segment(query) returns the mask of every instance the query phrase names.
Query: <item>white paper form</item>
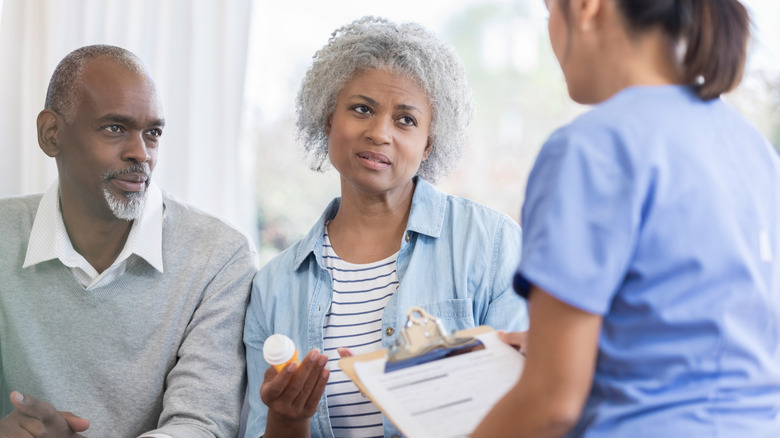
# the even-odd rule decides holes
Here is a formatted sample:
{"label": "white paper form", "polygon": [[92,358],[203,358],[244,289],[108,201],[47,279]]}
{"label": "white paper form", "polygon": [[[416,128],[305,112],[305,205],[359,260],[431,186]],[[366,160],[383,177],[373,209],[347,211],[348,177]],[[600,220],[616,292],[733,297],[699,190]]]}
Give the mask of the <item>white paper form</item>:
{"label": "white paper form", "polygon": [[471,352],[387,373],[384,372],[386,358],[355,363],[355,371],[367,390],[399,429],[410,438],[423,437],[436,437],[440,438],[465,437],[471,433],[492,407],[518,380],[524,364],[524,356],[498,339],[495,331],[475,336],[485,344],[485,349]]}

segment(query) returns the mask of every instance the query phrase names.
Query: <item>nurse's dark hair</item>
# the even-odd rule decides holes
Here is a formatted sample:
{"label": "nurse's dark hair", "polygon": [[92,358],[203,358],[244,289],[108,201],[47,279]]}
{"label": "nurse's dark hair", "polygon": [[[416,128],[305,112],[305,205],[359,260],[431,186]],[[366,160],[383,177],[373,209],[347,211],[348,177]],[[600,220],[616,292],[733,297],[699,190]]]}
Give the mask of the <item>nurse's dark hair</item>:
{"label": "nurse's dark hair", "polygon": [[[707,100],[715,98],[735,88],[741,80],[746,60],[747,46],[750,35],[750,20],[747,10],[739,0],[613,0],[621,12],[631,32],[640,33],[646,30],[660,26],[677,43],[685,47],[681,61],[684,82],[695,87],[700,98]],[[567,6],[570,0],[560,0],[563,5]],[[568,7],[561,8],[568,13]]]}

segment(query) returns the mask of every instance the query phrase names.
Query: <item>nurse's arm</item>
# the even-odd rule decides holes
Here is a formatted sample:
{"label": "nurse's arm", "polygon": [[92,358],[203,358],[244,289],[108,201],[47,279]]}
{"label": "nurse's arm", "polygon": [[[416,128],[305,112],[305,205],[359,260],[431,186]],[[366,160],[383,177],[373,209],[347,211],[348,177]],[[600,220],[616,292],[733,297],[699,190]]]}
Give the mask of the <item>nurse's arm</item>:
{"label": "nurse's arm", "polygon": [[519,381],[497,404],[489,413],[471,437],[560,437],[567,433],[577,422],[591,387],[597,354],[602,317],[580,310],[561,301],[539,288],[532,287],[529,300],[530,328],[528,334],[527,356],[524,370]]}

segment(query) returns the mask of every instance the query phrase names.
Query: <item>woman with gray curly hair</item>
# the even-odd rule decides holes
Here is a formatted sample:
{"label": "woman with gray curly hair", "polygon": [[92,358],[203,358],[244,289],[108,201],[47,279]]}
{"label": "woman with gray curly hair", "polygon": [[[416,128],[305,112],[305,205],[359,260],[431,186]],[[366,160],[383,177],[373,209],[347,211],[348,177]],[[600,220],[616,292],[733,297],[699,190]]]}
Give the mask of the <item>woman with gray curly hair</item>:
{"label": "woman with gray curly hair", "polygon": [[[396,24],[381,18],[365,17],[336,30],[325,47],[316,53],[297,98],[298,130],[313,169],[320,170],[331,164],[341,175],[341,197],[334,199],[307,236],[269,262],[255,277],[243,338],[247,349],[250,410],[246,437],[301,436],[363,437],[400,435],[338,367],[340,356],[365,353],[392,346],[406,321],[406,310],[417,305],[440,319],[448,330],[459,330],[486,324],[498,329],[524,330],[528,324],[525,303],[511,291],[511,276],[519,260],[520,228],[511,218],[469,200],[440,192],[430,184],[453,168],[464,146],[466,128],[474,110],[463,67],[453,47],[417,24]],[[300,350],[309,352],[300,364],[289,364],[279,372],[265,362],[262,351],[267,337],[277,333],[289,336]]]}

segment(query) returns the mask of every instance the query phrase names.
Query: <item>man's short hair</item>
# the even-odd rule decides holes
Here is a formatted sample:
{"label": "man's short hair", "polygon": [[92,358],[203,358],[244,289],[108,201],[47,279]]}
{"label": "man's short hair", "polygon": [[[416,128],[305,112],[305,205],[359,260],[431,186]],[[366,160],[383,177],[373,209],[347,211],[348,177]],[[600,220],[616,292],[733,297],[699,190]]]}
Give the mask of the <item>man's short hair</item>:
{"label": "man's short hair", "polygon": [[60,114],[69,122],[73,121],[79,102],[78,91],[84,66],[91,60],[105,55],[134,73],[149,76],[146,68],[140,59],[133,53],[120,47],[108,45],[91,45],[82,47],[71,52],[63,58],[55,69],[48,87],[44,108],[52,110]]}

